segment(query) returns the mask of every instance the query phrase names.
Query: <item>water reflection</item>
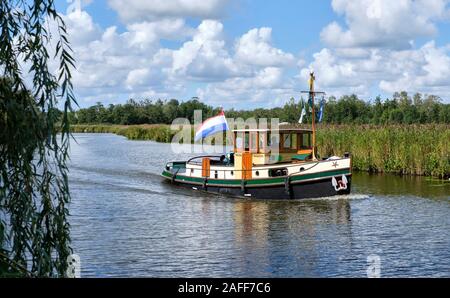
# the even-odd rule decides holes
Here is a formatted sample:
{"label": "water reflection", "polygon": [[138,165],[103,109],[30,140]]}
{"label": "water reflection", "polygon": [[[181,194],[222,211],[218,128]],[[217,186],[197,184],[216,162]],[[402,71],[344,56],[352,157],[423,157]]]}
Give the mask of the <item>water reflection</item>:
{"label": "water reflection", "polygon": [[[287,276],[319,276],[315,271],[320,265],[322,252],[324,248],[323,229],[324,225],[337,231],[341,236],[339,242],[345,242],[348,247],[351,242],[351,208],[349,199],[333,200],[296,201],[292,202],[274,201],[265,201],[261,202],[253,201],[239,201],[234,204],[234,234],[235,244],[244,255],[243,260],[251,259],[251,263],[247,261],[242,263],[243,266],[264,269],[257,276],[264,274],[280,274]],[[257,259],[249,257],[257,253]]]}
{"label": "water reflection", "polygon": [[402,196],[408,195],[419,196],[425,198],[450,199],[450,181],[417,176],[401,176],[377,174],[355,173],[353,177],[353,182],[357,187],[357,191],[361,193]]}
{"label": "water reflection", "polygon": [[[316,224],[325,223],[339,225],[348,225],[351,220],[351,207],[348,199],[330,200],[326,199],[322,200],[298,201],[292,202],[264,201],[260,202],[256,201],[237,201],[233,206],[236,241],[240,242],[250,236],[256,236],[261,239],[266,239],[268,233],[274,227],[285,230],[291,230],[294,232],[312,232]],[[283,223],[283,225],[276,225],[278,223]]]}

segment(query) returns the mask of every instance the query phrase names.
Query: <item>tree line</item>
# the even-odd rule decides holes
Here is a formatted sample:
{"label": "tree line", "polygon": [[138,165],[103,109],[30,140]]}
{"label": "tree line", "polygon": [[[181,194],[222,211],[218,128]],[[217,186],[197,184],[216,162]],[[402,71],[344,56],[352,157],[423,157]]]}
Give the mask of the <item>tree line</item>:
{"label": "tree line", "polygon": [[[372,101],[366,101],[354,95],[328,98],[324,106],[323,123],[332,124],[403,124],[450,123],[450,104],[445,104],[440,97],[432,95],[425,95],[418,93],[411,96],[406,92],[395,92],[392,97],[384,100],[379,97]],[[204,119],[219,114],[220,108],[211,106],[201,102],[198,98],[193,98],[187,101],[181,102],[176,99],[154,101],[147,99],[139,101],[131,99],[124,104],[112,104],[106,106],[99,102],[88,108],[83,108],[68,115],[72,124],[120,124],[124,125],[147,124],[170,124],[175,118],[188,118],[192,124],[194,110],[202,110]],[[304,106],[308,111],[307,100],[302,99],[298,100],[291,98],[284,106],[272,108],[258,108],[250,110],[240,110],[230,109],[225,111],[226,118],[279,118],[281,122],[297,123],[300,117],[300,112]],[[303,122],[311,122],[311,114],[309,110]],[[320,103],[316,103],[316,111],[318,111]]]}

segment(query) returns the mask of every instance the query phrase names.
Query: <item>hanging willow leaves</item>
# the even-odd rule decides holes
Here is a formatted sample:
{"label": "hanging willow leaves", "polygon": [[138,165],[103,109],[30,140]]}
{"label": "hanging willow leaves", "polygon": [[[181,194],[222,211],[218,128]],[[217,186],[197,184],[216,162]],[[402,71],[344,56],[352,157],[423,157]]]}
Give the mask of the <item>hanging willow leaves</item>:
{"label": "hanging willow leaves", "polygon": [[[71,55],[72,51],[68,42],[67,33],[63,19],[56,11],[53,0],[1,0],[0,5],[0,176],[0,276],[8,276],[12,274],[40,276],[64,276],[67,266],[66,259],[71,254],[67,205],[70,199],[66,162],[68,158],[69,140],[70,136],[68,114],[72,109],[72,104],[76,104],[71,81],[71,71],[74,67],[74,60]],[[60,67],[52,72],[49,64],[57,60]],[[63,104],[64,108],[62,117],[57,109],[58,104]]]}

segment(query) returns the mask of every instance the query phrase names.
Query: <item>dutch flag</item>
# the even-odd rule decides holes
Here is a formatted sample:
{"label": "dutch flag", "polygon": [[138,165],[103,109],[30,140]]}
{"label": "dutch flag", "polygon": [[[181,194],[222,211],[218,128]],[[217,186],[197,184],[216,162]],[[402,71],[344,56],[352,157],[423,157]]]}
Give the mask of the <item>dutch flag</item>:
{"label": "dutch flag", "polygon": [[201,126],[197,129],[195,136],[195,141],[197,141],[219,132],[221,132],[229,130],[229,128],[223,110],[216,116],[208,119],[203,122]]}

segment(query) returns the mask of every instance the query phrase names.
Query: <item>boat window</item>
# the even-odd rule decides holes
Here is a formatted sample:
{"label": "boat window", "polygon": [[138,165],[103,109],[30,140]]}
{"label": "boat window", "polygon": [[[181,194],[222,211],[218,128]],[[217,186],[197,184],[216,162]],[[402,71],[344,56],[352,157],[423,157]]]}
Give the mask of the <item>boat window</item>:
{"label": "boat window", "polygon": [[304,148],[311,148],[311,134],[309,133],[306,133],[302,134],[302,143],[301,147]]}
{"label": "boat window", "polygon": [[236,143],[235,141],[236,146],[236,150],[237,152],[241,152],[243,149],[243,133],[237,133],[236,136]]}
{"label": "boat window", "polygon": [[284,134],[282,135],[283,141],[283,148],[288,149],[291,147],[291,134]]}
{"label": "boat window", "polygon": [[258,137],[256,132],[251,132],[250,135],[250,151],[254,153],[256,153],[258,150],[258,144],[257,137]]}
{"label": "boat window", "polygon": [[291,149],[292,149],[296,150],[297,148],[297,134],[292,134],[291,137]]}
{"label": "boat window", "polygon": [[248,152],[249,150],[250,152],[250,133],[248,132],[246,132],[245,135],[244,147],[244,151]]}
{"label": "boat window", "polygon": [[274,133],[276,134],[270,134],[267,140],[267,144],[269,149],[274,150],[278,150],[280,141],[280,134]]}
{"label": "boat window", "polygon": [[266,147],[267,147],[266,144],[267,133],[263,132],[260,132],[259,135],[259,153],[265,153],[267,152]]}

